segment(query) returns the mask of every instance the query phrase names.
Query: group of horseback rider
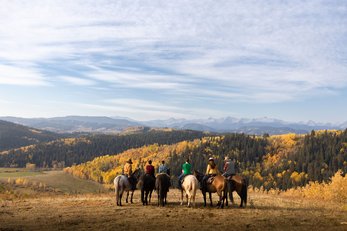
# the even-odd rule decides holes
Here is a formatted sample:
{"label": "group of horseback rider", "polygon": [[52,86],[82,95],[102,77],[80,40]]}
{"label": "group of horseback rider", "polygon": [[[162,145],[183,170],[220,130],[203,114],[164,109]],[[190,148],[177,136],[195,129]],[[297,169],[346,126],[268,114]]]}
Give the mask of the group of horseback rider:
{"label": "group of horseback rider", "polygon": [[[206,172],[204,177],[200,185],[201,190],[206,187],[208,179],[217,175],[220,173],[214,160],[211,156],[208,161]],[[223,172],[222,176],[229,178],[236,174],[235,163],[235,159],[231,160],[229,157],[225,157],[224,161]],[[192,174],[191,170],[192,166],[191,166],[189,158],[187,158],[185,163],[182,166],[182,172],[178,179],[178,187],[180,188],[185,176]],[[133,179],[130,177],[133,171],[132,166],[133,162],[130,158],[126,163],[123,168],[123,174],[128,177],[130,183],[132,184]],[[152,164],[152,160],[149,160],[147,165],[145,167],[145,174],[150,175],[155,178],[155,169]],[[163,159],[158,169],[158,174],[163,173],[170,175],[170,170],[166,164]]]}
{"label": "group of horseback rider", "polygon": [[[208,179],[212,178],[220,173],[214,160],[211,156],[208,161],[207,168],[204,176],[200,185],[200,189],[202,189],[206,187]],[[224,161],[223,172],[222,176],[226,177],[227,178],[231,177],[236,174],[235,165],[235,160],[231,160],[229,157],[225,157]],[[183,181],[185,176],[188,175],[192,174],[191,171],[191,166],[190,161],[188,158],[185,163],[182,166],[182,173],[179,177],[179,188],[181,188],[181,184]]]}

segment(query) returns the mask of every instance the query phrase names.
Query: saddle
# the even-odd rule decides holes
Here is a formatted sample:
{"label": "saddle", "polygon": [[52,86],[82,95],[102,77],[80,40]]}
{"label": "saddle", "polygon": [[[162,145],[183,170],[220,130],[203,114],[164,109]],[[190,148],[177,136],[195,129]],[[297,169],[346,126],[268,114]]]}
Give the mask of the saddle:
{"label": "saddle", "polygon": [[210,177],[206,180],[207,184],[212,184],[213,181],[215,177],[213,176]]}
{"label": "saddle", "polygon": [[237,183],[242,184],[243,182],[242,183],[242,178],[238,177],[235,176],[237,175],[233,175],[226,178],[228,181],[233,181]]}

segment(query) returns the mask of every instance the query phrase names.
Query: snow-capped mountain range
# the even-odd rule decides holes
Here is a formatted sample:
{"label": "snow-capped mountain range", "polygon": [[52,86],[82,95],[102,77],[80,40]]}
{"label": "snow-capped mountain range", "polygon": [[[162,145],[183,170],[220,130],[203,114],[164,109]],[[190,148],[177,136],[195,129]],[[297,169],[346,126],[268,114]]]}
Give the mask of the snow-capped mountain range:
{"label": "snow-capped mountain range", "polygon": [[0,117],[0,120],[8,121],[40,129],[63,133],[82,132],[114,133],[121,132],[130,127],[175,128],[173,129],[187,129],[222,133],[229,132],[237,132],[257,135],[266,133],[270,134],[299,133],[306,133],[312,130],[333,129],[347,129],[347,121],[341,124],[319,123],[313,121],[301,122],[289,122],[277,119],[265,117],[252,119],[246,118],[236,118],[232,117],[199,119],[179,119],[173,118],[160,120],[138,121],[129,118],[119,117],[78,116],[67,116],[65,117],[41,118]]}

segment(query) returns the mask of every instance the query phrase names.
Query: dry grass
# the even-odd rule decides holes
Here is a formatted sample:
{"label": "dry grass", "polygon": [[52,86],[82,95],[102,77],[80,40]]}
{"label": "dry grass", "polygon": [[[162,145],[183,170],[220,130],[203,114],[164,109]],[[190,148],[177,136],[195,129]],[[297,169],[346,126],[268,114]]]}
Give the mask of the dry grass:
{"label": "dry grass", "polygon": [[[38,198],[29,198],[22,200],[0,201],[0,230],[142,230],[260,230],[346,230],[347,225],[343,222],[347,222],[347,211],[343,204],[320,203],[315,204],[308,200],[288,198],[278,195],[251,192],[247,209],[240,209],[234,206],[223,209],[211,208],[202,206],[202,195],[198,192],[196,209],[178,205],[179,194],[178,190],[170,190],[168,197],[169,203],[167,207],[163,208],[156,206],[155,192],[152,204],[146,207],[142,206],[139,200],[139,191],[135,191],[134,204],[126,204],[122,207],[116,207],[113,193],[99,194],[60,195]],[[214,194],[214,203],[217,198]]]}
{"label": "dry grass", "polygon": [[[102,185],[92,181],[83,180],[72,176],[61,171],[54,171],[34,172],[23,169],[0,169],[0,182],[5,189],[1,190],[6,193],[6,199],[11,195],[14,197],[27,197],[40,195],[46,192],[66,194],[89,193],[95,193],[106,192],[110,191]],[[0,198],[4,198],[4,196],[0,194]]]}

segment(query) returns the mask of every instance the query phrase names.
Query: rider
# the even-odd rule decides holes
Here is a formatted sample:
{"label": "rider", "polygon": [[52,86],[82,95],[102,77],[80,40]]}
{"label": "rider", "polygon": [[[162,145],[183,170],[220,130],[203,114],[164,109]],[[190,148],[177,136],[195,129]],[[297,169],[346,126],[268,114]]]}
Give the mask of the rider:
{"label": "rider", "polygon": [[148,161],[148,165],[146,165],[145,169],[145,173],[153,177],[154,179],[155,177],[155,170],[153,165],[152,164],[152,160],[150,160]]}
{"label": "rider", "polygon": [[186,175],[190,175],[191,173],[191,166],[189,158],[187,158],[185,163],[182,166],[182,172],[180,176],[178,178],[178,187],[181,188],[182,181]]}
{"label": "rider", "polygon": [[220,173],[219,172],[217,167],[215,163],[213,158],[211,156],[208,161],[207,169],[205,175],[202,180],[202,182],[200,186],[201,189],[205,188],[207,185],[206,183],[207,179],[211,177],[211,176],[215,176]]}
{"label": "rider", "polygon": [[123,173],[128,179],[132,189],[136,187],[136,185],[134,185],[134,180],[131,176],[133,172],[132,169],[132,165],[133,163],[131,159],[129,159],[126,163],[123,168]]}
{"label": "rider", "polygon": [[124,166],[123,170],[123,174],[128,177],[130,177],[132,173],[132,165],[133,163],[131,159],[129,159]]}
{"label": "rider", "polygon": [[169,169],[165,163],[165,159],[164,161],[163,159],[159,167],[158,171],[159,175],[161,173],[165,173],[169,175]]}
{"label": "rider", "polygon": [[224,173],[222,175],[227,178],[230,177],[234,176],[236,174],[235,167],[235,158],[232,162],[230,158],[226,156],[224,162],[225,160],[225,163],[223,169]]}

